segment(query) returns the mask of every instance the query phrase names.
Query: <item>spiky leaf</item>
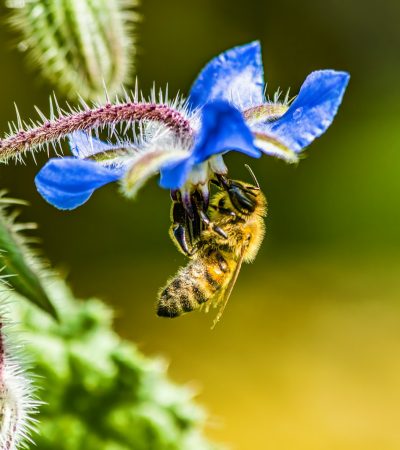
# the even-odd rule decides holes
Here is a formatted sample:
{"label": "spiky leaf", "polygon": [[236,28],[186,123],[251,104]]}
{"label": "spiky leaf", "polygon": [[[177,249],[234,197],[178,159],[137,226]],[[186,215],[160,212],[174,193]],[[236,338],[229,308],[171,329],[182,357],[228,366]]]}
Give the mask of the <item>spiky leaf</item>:
{"label": "spiky leaf", "polygon": [[0,192],[0,264],[2,266],[2,274],[7,276],[8,283],[19,293],[48,313],[57,319],[57,313],[43,285],[43,277],[42,272],[45,272],[39,260],[28,246],[27,238],[22,233],[22,231],[33,227],[33,224],[20,224],[15,221],[15,216],[7,212],[7,207],[14,204],[23,204],[23,202],[13,199],[5,198],[4,192]]}

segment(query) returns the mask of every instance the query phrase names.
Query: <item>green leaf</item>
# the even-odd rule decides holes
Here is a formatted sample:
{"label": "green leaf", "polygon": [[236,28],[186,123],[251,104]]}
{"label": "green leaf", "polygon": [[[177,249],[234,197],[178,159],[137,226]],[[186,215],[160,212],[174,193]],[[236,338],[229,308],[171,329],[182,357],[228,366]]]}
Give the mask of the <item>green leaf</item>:
{"label": "green leaf", "polygon": [[33,224],[20,224],[15,221],[15,214],[8,214],[8,207],[12,205],[18,205],[25,204],[21,201],[7,198],[0,191],[0,265],[2,265],[2,274],[6,276],[7,282],[21,295],[57,319],[57,313],[43,285],[43,278],[46,272],[39,259],[28,245],[28,238],[23,235],[22,231],[34,228]]}
{"label": "green leaf", "polygon": [[19,301],[16,294],[11,293],[12,319],[17,322],[26,342],[25,351],[30,355],[37,377],[38,395],[43,403],[37,416],[39,434],[33,438],[36,445],[29,448],[44,450],[150,450],[222,450],[223,446],[210,442],[205,436],[204,427],[208,419],[207,413],[195,402],[195,393],[188,387],[176,385],[168,377],[166,364],[162,361],[145,357],[134,344],[119,337],[112,328],[113,311],[98,299],[77,300],[64,281],[55,276],[48,288],[59,310],[65,312],[56,323],[38,309]]}

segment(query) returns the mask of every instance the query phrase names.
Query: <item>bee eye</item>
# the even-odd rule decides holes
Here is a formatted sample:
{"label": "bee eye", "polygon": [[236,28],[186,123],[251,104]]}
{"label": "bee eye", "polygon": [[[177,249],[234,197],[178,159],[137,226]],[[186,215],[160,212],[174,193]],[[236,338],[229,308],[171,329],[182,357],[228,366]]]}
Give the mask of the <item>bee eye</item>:
{"label": "bee eye", "polygon": [[233,205],[239,211],[244,214],[252,213],[255,209],[256,203],[253,199],[248,196],[244,190],[236,186],[229,190],[229,195]]}
{"label": "bee eye", "polygon": [[220,208],[224,208],[225,204],[225,200],[226,199],[222,198],[219,200],[218,207]]}

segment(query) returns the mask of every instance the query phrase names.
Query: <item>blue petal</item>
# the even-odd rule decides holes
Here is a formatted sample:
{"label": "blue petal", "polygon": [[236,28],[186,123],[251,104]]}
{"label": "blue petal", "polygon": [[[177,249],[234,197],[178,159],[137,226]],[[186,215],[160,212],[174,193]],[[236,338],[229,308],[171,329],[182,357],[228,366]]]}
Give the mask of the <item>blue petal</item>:
{"label": "blue petal", "polygon": [[342,101],[342,99],[350,77],[348,73],[329,70],[312,72],[307,78],[302,86],[298,96],[284,115],[274,122],[257,127],[264,132],[279,140],[290,149],[298,153],[315,139],[325,132],[332,122]]}
{"label": "blue petal", "polygon": [[210,61],[200,73],[192,86],[189,97],[189,102],[193,108],[200,107],[213,100],[223,100],[228,101],[241,110],[256,105],[263,103],[264,97],[264,89],[263,70],[260,43],[256,41],[249,44],[233,48],[221,54]]}
{"label": "blue petal", "polygon": [[253,136],[242,115],[238,110],[225,101],[214,101],[206,105],[202,110],[202,115],[201,128],[196,140],[192,154],[195,165],[204,161],[215,154],[222,154],[228,151],[233,150],[241,152],[251,157],[256,158],[260,157],[261,153],[254,145],[253,140]]}
{"label": "blue petal", "polygon": [[251,157],[257,158],[261,156],[262,152],[254,146],[252,133],[246,124],[241,113],[235,108],[225,101],[215,101],[205,105],[202,111],[202,115],[201,128],[195,141],[193,150],[189,156],[173,163],[169,163],[161,168],[161,175],[160,184],[163,188],[174,189],[180,188],[185,182],[190,172],[194,166],[205,161],[215,154],[222,154],[232,150],[241,152]]}
{"label": "blue petal", "polygon": [[112,169],[104,167],[93,161],[85,161],[70,157],[50,159],[37,175],[35,179],[35,183],[38,191],[44,198],[47,202],[60,209],[73,209],[85,203],[96,189],[108,183],[118,180],[123,174],[123,169]]}
{"label": "blue petal", "polygon": [[109,150],[114,148],[115,146],[112,145],[95,138],[91,137],[88,133],[82,131],[78,131],[69,135],[69,142],[71,151],[73,155],[80,159],[83,159],[95,154]]}
{"label": "blue petal", "polygon": [[183,186],[186,180],[189,173],[193,166],[193,162],[191,157],[189,154],[187,157],[173,163],[170,163],[164,166],[160,171],[160,180],[159,182],[160,186],[166,189],[177,189]]}

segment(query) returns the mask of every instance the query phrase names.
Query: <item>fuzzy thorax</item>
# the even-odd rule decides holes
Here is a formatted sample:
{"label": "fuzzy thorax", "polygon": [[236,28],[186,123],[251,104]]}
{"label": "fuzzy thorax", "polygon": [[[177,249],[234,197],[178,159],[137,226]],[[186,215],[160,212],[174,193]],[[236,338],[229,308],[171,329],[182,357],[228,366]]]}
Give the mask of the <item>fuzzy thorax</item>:
{"label": "fuzzy thorax", "polygon": [[[245,250],[243,259],[245,263],[253,262],[257,254],[265,235],[265,227],[264,218],[267,214],[267,201],[262,191],[249,184],[239,182],[245,187],[251,187],[254,194],[254,199],[255,207],[253,212],[249,213],[245,213],[236,208],[226,191],[222,191],[213,196],[209,207],[211,221],[226,232],[228,238],[226,243],[228,247],[236,251],[236,256],[238,259],[243,249],[242,245],[237,245],[248,239],[248,244]],[[228,211],[232,211],[235,215],[221,215],[218,209],[223,201],[223,208]]]}

